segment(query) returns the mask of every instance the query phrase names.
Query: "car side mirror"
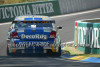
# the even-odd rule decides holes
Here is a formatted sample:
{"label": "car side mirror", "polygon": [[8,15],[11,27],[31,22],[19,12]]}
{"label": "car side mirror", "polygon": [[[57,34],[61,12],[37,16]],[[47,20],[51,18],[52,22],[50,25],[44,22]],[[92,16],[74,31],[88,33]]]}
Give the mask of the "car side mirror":
{"label": "car side mirror", "polygon": [[62,29],[62,27],[61,26],[57,26],[57,29]]}

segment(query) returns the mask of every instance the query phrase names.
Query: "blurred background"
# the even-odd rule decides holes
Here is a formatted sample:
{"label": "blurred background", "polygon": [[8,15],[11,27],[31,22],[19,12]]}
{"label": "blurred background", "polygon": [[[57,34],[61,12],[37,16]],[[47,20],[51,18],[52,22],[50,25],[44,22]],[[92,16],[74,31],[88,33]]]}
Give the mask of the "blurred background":
{"label": "blurred background", "polygon": [[49,1],[47,0],[0,0],[0,5],[9,4],[22,3],[28,2],[41,1]]}

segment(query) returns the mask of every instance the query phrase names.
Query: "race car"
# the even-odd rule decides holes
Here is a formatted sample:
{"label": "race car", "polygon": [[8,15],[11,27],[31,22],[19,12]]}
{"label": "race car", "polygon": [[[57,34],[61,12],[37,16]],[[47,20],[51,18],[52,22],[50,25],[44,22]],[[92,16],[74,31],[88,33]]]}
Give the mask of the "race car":
{"label": "race car", "polygon": [[34,15],[36,16],[31,15],[33,16],[20,16],[16,17],[10,26],[9,30],[7,34],[7,55],[15,54],[19,53],[24,54],[28,54],[28,53],[32,54],[37,53],[42,53],[53,54],[59,56],[61,55],[61,41],[58,33],[58,29],[62,29],[62,27],[56,27],[55,23],[56,22],[47,16],[42,16]]}

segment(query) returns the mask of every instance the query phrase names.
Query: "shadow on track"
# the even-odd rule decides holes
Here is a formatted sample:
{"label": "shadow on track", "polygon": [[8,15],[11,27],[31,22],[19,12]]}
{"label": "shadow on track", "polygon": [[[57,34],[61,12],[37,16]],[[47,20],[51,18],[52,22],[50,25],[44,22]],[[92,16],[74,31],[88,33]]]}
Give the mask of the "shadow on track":
{"label": "shadow on track", "polygon": [[[59,57],[53,56],[45,54],[18,54],[18,55],[4,56],[0,56],[0,67],[30,67],[35,66],[36,67],[40,67],[44,66],[46,62],[48,64],[50,63],[48,62],[55,61],[53,58],[61,58]],[[49,60],[50,60],[51,61],[49,61]],[[41,65],[42,65],[43,66],[41,66]]]}

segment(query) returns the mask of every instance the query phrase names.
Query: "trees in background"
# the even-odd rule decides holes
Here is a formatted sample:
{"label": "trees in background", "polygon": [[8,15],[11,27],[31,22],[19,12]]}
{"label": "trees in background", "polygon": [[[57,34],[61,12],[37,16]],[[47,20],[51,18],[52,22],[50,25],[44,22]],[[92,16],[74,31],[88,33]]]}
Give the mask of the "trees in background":
{"label": "trees in background", "polygon": [[46,0],[0,0],[0,5],[5,4],[12,4],[19,3],[28,2],[41,1],[48,1]]}
{"label": "trees in background", "polygon": [[0,0],[0,4],[3,4],[4,2],[4,0]]}

